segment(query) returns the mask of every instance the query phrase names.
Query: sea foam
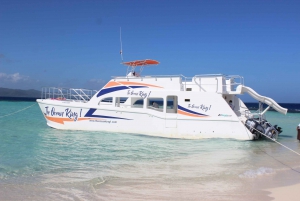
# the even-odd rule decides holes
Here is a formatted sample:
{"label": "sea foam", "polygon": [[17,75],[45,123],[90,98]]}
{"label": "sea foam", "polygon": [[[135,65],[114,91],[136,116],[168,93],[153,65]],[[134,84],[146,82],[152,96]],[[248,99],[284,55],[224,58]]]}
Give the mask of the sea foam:
{"label": "sea foam", "polygon": [[245,172],[244,173],[239,175],[240,178],[255,178],[260,176],[274,174],[275,172],[272,168],[262,167],[259,168],[255,170],[249,170]]}

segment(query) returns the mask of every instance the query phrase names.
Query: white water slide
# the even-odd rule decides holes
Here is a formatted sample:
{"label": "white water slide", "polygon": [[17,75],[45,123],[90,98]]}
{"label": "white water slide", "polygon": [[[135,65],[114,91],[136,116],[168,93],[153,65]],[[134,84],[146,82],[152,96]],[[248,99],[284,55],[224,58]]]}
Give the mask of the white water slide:
{"label": "white water slide", "polygon": [[241,85],[240,84],[237,88],[237,91],[241,91],[239,92],[244,93],[246,92],[255,99],[270,106],[275,110],[283,114],[285,114],[287,113],[287,109],[282,107],[279,105],[272,99],[268,97],[262,96],[252,89],[252,88]]}

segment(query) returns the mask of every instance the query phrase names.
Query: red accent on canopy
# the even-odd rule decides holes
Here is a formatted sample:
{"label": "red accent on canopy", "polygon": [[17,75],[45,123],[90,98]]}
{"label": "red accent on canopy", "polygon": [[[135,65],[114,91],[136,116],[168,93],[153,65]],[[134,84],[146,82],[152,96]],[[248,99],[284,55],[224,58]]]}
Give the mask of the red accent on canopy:
{"label": "red accent on canopy", "polygon": [[139,60],[128,62],[123,62],[122,64],[130,66],[138,66],[151,65],[155,65],[159,64],[159,62],[155,60],[147,59],[145,60]]}

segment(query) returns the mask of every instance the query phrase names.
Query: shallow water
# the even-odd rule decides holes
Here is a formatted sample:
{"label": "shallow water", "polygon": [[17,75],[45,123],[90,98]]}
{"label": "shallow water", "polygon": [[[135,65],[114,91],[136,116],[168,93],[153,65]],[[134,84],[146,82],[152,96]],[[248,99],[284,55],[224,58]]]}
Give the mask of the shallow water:
{"label": "shallow water", "polygon": [[[262,189],[292,184],[300,181],[300,156],[295,154],[275,143],[268,140],[250,141],[243,141],[220,139],[190,140],[161,138],[141,135],[99,132],[71,131],[58,130],[48,127],[44,118],[37,104],[16,114],[0,118],[0,200],[193,200],[197,199],[206,200],[271,200],[267,192]],[[267,113],[267,118],[273,125],[277,124],[284,129],[277,141],[300,153],[300,144],[296,139],[296,127],[300,121],[300,113],[288,113],[287,116],[271,111]],[[34,102],[18,102],[0,101],[0,117],[30,106]]]}

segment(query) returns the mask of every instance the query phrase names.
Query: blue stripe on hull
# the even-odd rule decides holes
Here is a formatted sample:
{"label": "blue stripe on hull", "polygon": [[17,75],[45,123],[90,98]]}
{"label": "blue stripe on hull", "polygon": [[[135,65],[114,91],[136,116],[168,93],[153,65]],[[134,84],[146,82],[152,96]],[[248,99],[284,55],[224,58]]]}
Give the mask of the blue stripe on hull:
{"label": "blue stripe on hull", "polygon": [[103,118],[119,119],[128,120],[133,120],[131,119],[123,118],[110,116],[100,115],[94,115],[94,112],[98,109],[92,108],[91,107],[87,113],[86,113],[84,117]]}
{"label": "blue stripe on hull", "polygon": [[198,115],[205,116],[209,116],[201,113],[199,113],[195,112],[191,110],[185,108],[179,105],[178,104],[178,109],[179,109],[186,112]]}
{"label": "blue stripe on hull", "polygon": [[115,87],[106,89],[102,89],[97,95],[97,97],[104,95],[108,93],[110,93],[116,91],[122,90],[125,89],[130,89],[126,86],[117,86],[119,87]]}

